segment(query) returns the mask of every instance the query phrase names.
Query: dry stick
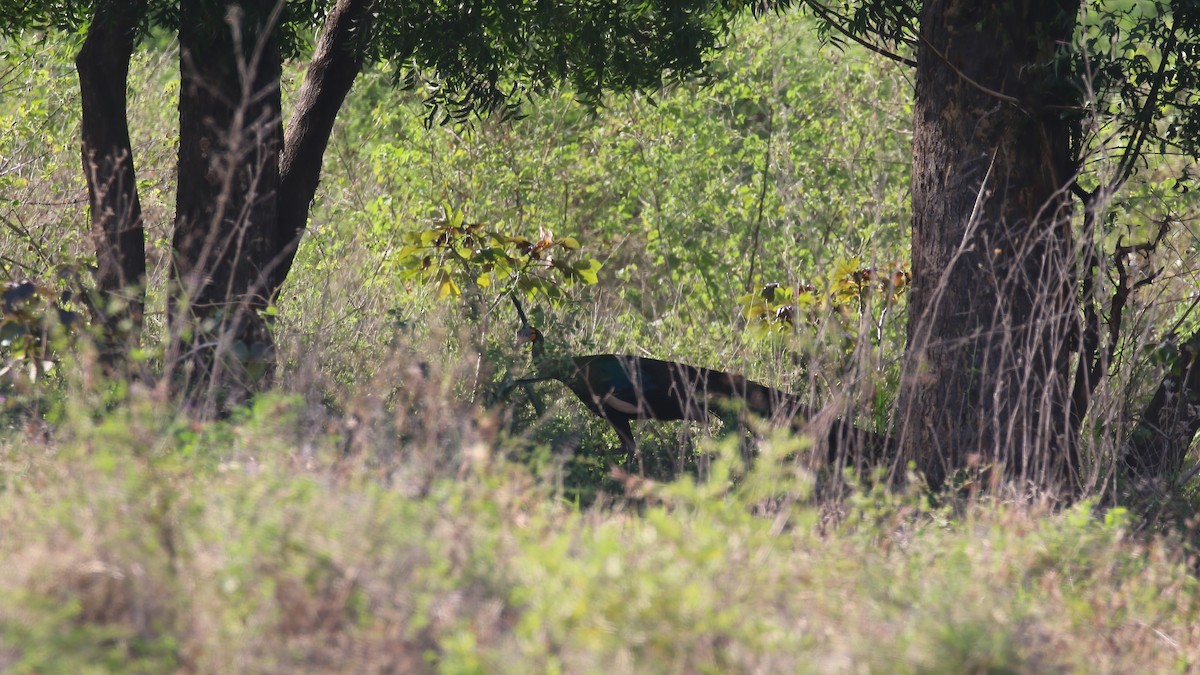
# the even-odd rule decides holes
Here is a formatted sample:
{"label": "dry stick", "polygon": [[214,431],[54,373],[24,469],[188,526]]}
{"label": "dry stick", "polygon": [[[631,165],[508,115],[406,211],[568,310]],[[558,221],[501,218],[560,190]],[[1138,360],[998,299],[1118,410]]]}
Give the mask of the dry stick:
{"label": "dry stick", "polygon": [[1083,308],[1083,320],[1079,335],[1077,366],[1071,399],[1070,418],[1073,435],[1077,437],[1082,429],[1082,423],[1106,362],[1100,349],[1100,321],[1095,298],[1096,270],[1100,264],[1095,242],[1096,201],[1099,191],[1087,192],[1077,182],[1072,185],[1072,190],[1083,204],[1085,210],[1083,238],[1086,251],[1083,255],[1083,276],[1080,295],[1085,304]]}
{"label": "dry stick", "polygon": [[[1069,205],[1070,194],[1076,190],[1077,182],[1072,178],[1070,182],[1059,187],[1055,191],[1038,209],[1034,217],[1035,222],[1040,221],[1049,208],[1055,205]],[[1078,480],[1081,475],[1081,461],[1078,450],[1078,444],[1070,439],[1077,439],[1077,435],[1072,435],[1068,437],[1067,454],[1067,468],[1070,476]],[[1064,409],[1063,428],[1066,434],[1074,434],[1075,425],[1071,416],[1075,391],[1072,389],[1067,399],[1068,406]],[[1050,432],[1051,443],[1057,443],[1053,436],[1054,427],[1047,428],[1046,424],[1051,424],[1051,416],[1044,416],[1039,427],[1039,433]],[[1050,395],[1043,385],[1042,392],[1043,406],[1054,408],[1054,402],[1045,398]],[[1053,229],[1047,231],[1041,236],[1051,238],[1050,244],[1055,243]],[[1057,207],[1051,216],[1055,222],[1063,216]],[[1042,453],[1043,469],[1048,466],[1045,462],[1053,455]],[[1059,263],[1069,270],[1072,263],[1067,260],[1063,260]],[[1067,334],[1057,335],[1053,341],[1067,340]],[[1029,376],[1030,363],[1026,360],[1026,377]],[[1058,328],[1064,328],[1069,334],[1071,327],[1060,324]],[[1028,330],[1036,330],[1036,324],[1031,324]],[[1067,312],[1066,308],[1060,308],[1060,312]],[[1042,279],[1047,268],[1043,267]],[[1066,314],[1059,314],[1060,318]]]}
{"label": "dry stick", "polygon": [[[932,296],[920,317],[924,323],[918,323],[920,329],[909,342],[908,349],[913,354],[923,351],[933,338],[931,331],[939,307],[942,294],[948,285],[951,272],[959,262],[960,258],[972,250],[971,238],[979,224],[979,218],[988,184],[991,179],[999,149],[998,145],[994,150],[987,169],[979,187],[971,213],[965,225],[962,240],[939,275],[937,283],[933,288]],[[892,467],[892,479],[902,468],[901,456],[907,443],[909,415],[906,411],[902,420],[898,420],[901,425],[895,438],[901,445],[901,452],[897,454]],[[941,447],[930,448],[943,460]],[[907,386],[912,386],[910,377],[909,382],[901,381],[901,389]]]}
{"label": "dry stick", "polygon": [[50,257],[34,237],[32,233],[21,223],[16,220],[4,216],[3,221],[6,227],[18,235],[19,238],[25,241],[29,250],[37,256],[44,267],[48,268],[52,266]]}
{"label": "dry stick", "polygon": [[[1165,235],[1166,221],[1152,243],[1131,247],[1118,246],[1113,256],[1118,276],[1111,303],[1107,348],[1101,351],[1099,343],[1099,321],[1093,304],[1085,308],[1086,332],[1080,346],[1080,366],[1087,353],[1091,352],[1091,366],[1077,372],[1075,391],[1072,397],[1072,412],[1075,424],[1079,426],[1108,363],[1112,362],[1123,321],[1123,310],[1132,292],[1150,283],[1156,274],[1151,275],[1129,287],[1123,257],[1132,251],[1149,252],[1155,249]],[[1088,240],[1095,221],[1095,200],[1102,194],[1106,196],[1115,193],[1130,178],[1142,145],[1150,131],[1151,115],[1161,89],[1168,54],[1173,50],[1178,38],[1173,29],[1165,46],[1155,79],[1135,119],[1137,124],[1134,141],[1126,145],[1116,173],[1111,181],[1104,188],[1088,192],[1076,183],[1071,189],[1084,205]],[[1092,262],[1099,262],[1094,253],[1085,264],[1084,295],[1093,287]]]}
{"label": "dry stick", "polygon": [[763,160],[760,189],[758,194],[756,220],[753,232],[750,262],[745,284],[745,293],[751,293],[759,247],[760,233],[763,220],[763,214],[765,198],[770,169],[771,152],[773,137],[774,106],[768,106],[767,131],[767,140]]}
{"label": "dry stick", "polygon": [[[1061,202],[1057,200],[1066,198],[1069,193],[1075,189],[1076,184],[1073,179],[1072,182],[1057,188],[1054,194],[1041,204],[1033,218],[1034,222],[1041,221],[1049,208]],[[1010,423],[1007,426],[1007,445],[1017,447],[1035,447],[1037,438],[1013,439],[1014,425]],[[1080,463],[1075,446],[1070,446],[1068,453],[1068,465],[1070,473],[1077,476]],[[1019,281],[1016,277],[1024,273],[1019,265],[1010,270],[1009,274],[1002,280],[1004,285],[998,288],[1006,288]],[[1032,374],[1032,363],[1026,359],[1021,384],[1021,391],[1025,391]],[[993,325],[1004,324],[1003,308],[998,304],[993,317]],[[1025,240],[1020,257],[1028,257],[1027,247],[1036,244],[1040,239]],[[1047,416],[1042,421],[1035,433],[1042,434],[1049,430],[1044,426],[1050,422]],[[1025,330],[1035,332],[1042,323],[1042,321],[1028,323]],[[1064,422],[1068,431],[1072,428],[1069,408],[1066,412],[1067,416]],[[1044,386],[1042,390],[1043,404],[1051,404],[1044,398],[1049,394]],[[1052,231],[1047,231],[1041,237],[1054,237]],[[1045,279],[1043,275],[1047,268],[1043,266],[1039,279]],[[977,195],[976,210],[982,204]],[[1011,343],[1003,345],[1006,350],[1011,349]],[[1001,421],[994,417],[998,429]],[[1061,217],[1056,213],[1051,216],[1056,219]],[[974,211],[971,218],[975,218],[978,212]],[[1026,471],[1024,461],[1022,471]],[[1050,456],[1043,453],[1042,458]],[[1063,260],[1062,265],[1069,264]]]}

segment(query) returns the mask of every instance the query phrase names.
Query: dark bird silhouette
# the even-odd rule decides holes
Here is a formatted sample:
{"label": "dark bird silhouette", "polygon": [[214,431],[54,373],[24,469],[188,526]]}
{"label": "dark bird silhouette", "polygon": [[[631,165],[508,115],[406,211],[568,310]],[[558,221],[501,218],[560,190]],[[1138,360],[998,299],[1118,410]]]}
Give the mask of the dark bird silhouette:
{"label": "dark bird silhouette", "polygon": [[531,345],[532,363],[537,376],[516,380],[508,388],[553,379],[564,383],[589,410],[609,423],[619,437],[628,464],[632,464],[636,455],[636,443],[630,424],[633,419],[683,420],[707,423],[709,412],[723,417],[740,406],[764,418],[812,413],[796,397],[737,375],[681,363],[631,355],[601,354],[557,358],[546,356],[543,333],[529,324],[517,299],[513,298],[523,325],[518,332],[518,342]]}

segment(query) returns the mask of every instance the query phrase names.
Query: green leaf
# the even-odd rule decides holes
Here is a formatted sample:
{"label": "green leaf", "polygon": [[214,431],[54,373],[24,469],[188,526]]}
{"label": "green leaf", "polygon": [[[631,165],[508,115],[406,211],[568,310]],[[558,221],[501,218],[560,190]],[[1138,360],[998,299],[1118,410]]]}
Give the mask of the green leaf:
{"label": "green leaf", "polygon": [[403,259],[418,253],[422,250],[421,246],[409,244],[402,247],[396,255],[396,258]]}
{"label": "green leaf", "polygon": [[584,259],[575,262],[574,265],[575,270],[582,281],[590,286],[598,283],[598,272],[601,267],[601,263],[594,259]]}
{"label": "green leaf", "polygon": [[457,284],[447,275],[443,275],[442,280],[438,283],[437,298],[440,300],[449,297],[459,297],[461,294],[461,290]]}

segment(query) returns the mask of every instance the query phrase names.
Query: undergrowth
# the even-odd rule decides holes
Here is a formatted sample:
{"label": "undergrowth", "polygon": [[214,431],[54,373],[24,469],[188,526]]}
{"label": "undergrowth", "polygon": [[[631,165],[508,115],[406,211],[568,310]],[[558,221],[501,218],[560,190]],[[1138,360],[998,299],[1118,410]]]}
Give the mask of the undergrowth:
{"label": "undergrowth", "polygon": [[2,451],[0,612],[0,666],[7,672],[277,672],[282,670],[380,672],[830,672],[1161,672],[1194,668],[1200,656],[1194,561],[1179,538],[1135,534],[1128,512],[1084,503],[1063,511],[1000,503],[931,507],[924,496],[863,487],[834,508],[812,500],[814,477],[785,459],[799,449],[782,436],[767,444],[757,464],[746,470],[733,447],[709,447],[716,457],[709,481],[636,482],[626,497],[609,495],[584,508],[563,497],[554,470],[537,473],[507,459],[492,425],[469,424],[457,445],[412,449],[444,455],[418,475],[382,458],[367,462],[345,453],[340,434],[299,434],[297,420],[310,412],[296,397],[267,396],[235,420],[199,423],[175,414],[149,392],[133,391],[128,402],[101,416],[70,410],[56,440],[7,436]]}

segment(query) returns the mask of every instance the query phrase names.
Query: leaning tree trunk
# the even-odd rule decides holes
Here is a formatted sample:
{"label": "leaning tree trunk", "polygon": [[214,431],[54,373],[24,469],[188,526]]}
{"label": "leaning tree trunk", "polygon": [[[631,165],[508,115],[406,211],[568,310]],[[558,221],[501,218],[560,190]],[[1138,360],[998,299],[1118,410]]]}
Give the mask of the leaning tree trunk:
{"label": "leaning tree trunk", "polygon": [[142,327],[146,262],[143,230],[126,109],[127,76],[139,19],[145,9],[145,0],[108,0],[97,4],[86,37],[76,58],[82,102],[81,142],[83,171],[87,182],[91,229],[97,260],[94,278],[100,295],[92,304],[97,320],[103,327],[102,357],[109,366],[120,360],[131,340],[135,340]]}
{"label": "leaning tree trunk", "polygon": [[274,17],[275,0],[255,0],[228,7],[222,2],[181,2],[179,40],[181,56],[180,125],[176,222],[173,243],[174,252],[171,332],[185,392],[205,394],[206,402],[227,404],[239,401],[271,379],[275,367],[272,337],[259,311],[268,306],[269,270],[278,252],[275,247],[282,128],[279,90],[281,59]]}
{"label": "leaning tree trunk", "polygon": [[1126,444],[1123,460],[1124,469],[1134,478],[1174,478],[1181,470],[1188,451],[1200,428],[1200,333],[1195,333],[1181,345]]}
{"label": "leaning tree trunk", "polygon": [[959,470],[1058,486],[1077,469],[1076,442],[1069,434],[1069,364],[1078,322],[1068,188],[1074,175],[1069,145],[1072,129],[1064,114],[1053,66],[1059,46],[1071,40],[1080,0],[1016,0],[998,4],[969,0],[930,0],[923,5],[918,56],[913,153],[913,281],[900,417],[902,448],[936,487]]}
{"label": "leaning tree trunk", "polygon": [[306,227],[311,204],[317,188],[324,154],[337,114],[362,67],[371,25],[372,0],[339,0],[327,16],[287,128],[281,162],[281,191],[278,203],[278,221],[273,244],[277,256],[269,271],[269,288],[273,298],[280,290],[292,265],[300,237]]}

